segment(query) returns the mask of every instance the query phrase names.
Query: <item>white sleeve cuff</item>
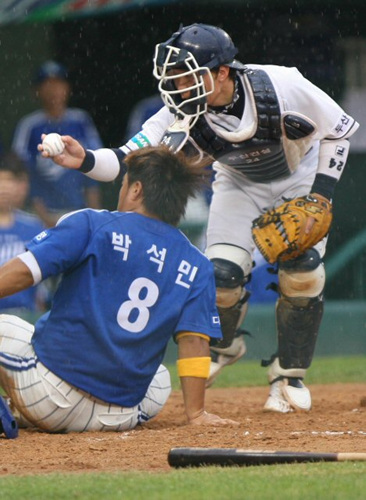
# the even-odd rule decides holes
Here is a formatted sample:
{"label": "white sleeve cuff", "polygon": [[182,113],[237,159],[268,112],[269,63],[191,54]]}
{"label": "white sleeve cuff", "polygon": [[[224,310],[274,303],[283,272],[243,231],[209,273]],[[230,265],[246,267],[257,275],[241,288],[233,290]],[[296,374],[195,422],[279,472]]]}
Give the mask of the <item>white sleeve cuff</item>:
{"label": "white sleeve cuff", "polygon": [[29,269],[33,277],[34,285],[36,285],[42,281],[42,273],[37,261],[34,256],[30,251],[27,251],[17,256]]}
{"label": "white sleeve cuff", "polygon": [[118,175],[120,171],[120,166],[118,158],[116,154],[113,150],[105,148],[101,148],[94,151],[88,150],[90,152],[94,155],[95,161],[94,166],[91,171],[85,173],[86,176],[95,180],[105,182],[109,182],[115,180]]}

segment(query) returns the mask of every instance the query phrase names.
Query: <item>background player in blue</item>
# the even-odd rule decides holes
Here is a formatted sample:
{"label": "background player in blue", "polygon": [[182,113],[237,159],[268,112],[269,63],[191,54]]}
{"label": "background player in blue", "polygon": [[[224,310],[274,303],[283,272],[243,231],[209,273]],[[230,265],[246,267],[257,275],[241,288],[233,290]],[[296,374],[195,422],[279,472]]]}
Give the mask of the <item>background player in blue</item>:
{"label": "background player in blue", "polygon": [[100,193],[98,183],[94,180],[82,178],[70,170],[62,169],[50,160],[41,156],[36,149],[42,133],[56,132],[60,134],[70,134],[77,138],[85,148],[97,148],[103,145],[90,115],[82,109],[67,107],[71,89],[66,68],[57,62],[47,61],[38,70],[34,81],[36,93],[42,108],[31,113],[20,120],[16,127],[13,139],[12,148],[29,167],[31,187],[30,196],[31,207],[42,219],[47,226],[53,226],[61,215],[69,211],[87,207],[94,208],[100,208]]}
{"label": "background player in blue", "polygon": [[[25,244],[44,229],[44,226],[39,218],[33,215],[20,210],[27,192],[27,172],[26,168],[19,158],[12,153],[7,153],[0,157],[0,266],[25,250]],[[33,287],[18,293],[10,297],[0,299],[0,312],[10,312],[21,315],[42,310],[45,297],[39,287]]]}
{"label": "background player in blue", "polygon": [[63,277],[55,296],[52,309],[36,323],[34,333],[32,325],[12,315],[0,315],[0,382],[16,410],[33,425],[47,431],[123,430],[132,428],[156,415],[167,401],[171,389],[169,372],[161,364],[168,341],[173,336],[178,344],[178,367],[188,421],[193,424],[236,424],[204,411],[205,385],[210,365],[209,342],[221,339],[221,330],[215,302],[215,284],[212,264],[176,227],[185,210],[188,197],[194,195],[202,184],[203,165],[190,163],[183,154],[176,155],[162,146],[135,151],[126,157],[127,170],[120,193],[117,213],[87,209],[65,215],[54,228],[43,231],[28,244],[28,251],[11,261],[0,269],[0,297],[36,284],[42,279],[61,273]]}

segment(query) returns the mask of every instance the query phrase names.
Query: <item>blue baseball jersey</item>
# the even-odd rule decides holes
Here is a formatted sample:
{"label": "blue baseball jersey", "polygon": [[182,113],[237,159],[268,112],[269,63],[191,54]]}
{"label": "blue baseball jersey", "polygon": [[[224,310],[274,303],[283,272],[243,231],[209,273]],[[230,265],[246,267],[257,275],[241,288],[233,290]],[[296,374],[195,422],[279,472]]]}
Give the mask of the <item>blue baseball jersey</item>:
{"label": "blue baseball jersey", "polygon": [[91,187],[98,186],[97,182],[84,176],[73,170],[63,168],[56,164],[49,158],[43,158],[36,148],[41,141],[41,134],[54,132],[63,135],[70,135],[80,142],[84,148],[94,150],[102,147],[102,143],[95,126],[89,114],[83,110],[75,108],[68,108],[60,119],[53,119],[46,115],[44,111],[36,111],[22,118],[16,128],[13,140],[12,149],[25,161],[29,168],[30,180],[30,198],[41,198],[48,209],[58,211],[64,210],[69,211],[85,207],[84,189]]}
{"label": "blue baseball jersey", "polygon": [[[14,214],[14,220],[12,226],[0,227],[0,266],[25,251],[25,246],[30,240],[44,229],[42,222],[36,216],[17,210]],[[37,311],[36,303],[37,287],[32,287],[8,297],[0,299],[0,312],[10,311],[12,309],[23,309],[29,311]]]}
{"label": "blue baseball jersey", "polygon": [[155,373],[163,359],[169,339],[180,331],[200,332],[214,339],[221,339],[221,330],[215,302],[215,284],[212,264],[179,230],[160,221],[134,213],[124,213],[85,209],[63,217],[56,227],[45,231],[32,240],[28,247],[38,262],[43,279],[63,272],[63,278],[55,295],[52,309],[36,323],[33,344],[37,356],[46,367],[69,383],[104,401],[128,407],[134,406],[142,400]]}

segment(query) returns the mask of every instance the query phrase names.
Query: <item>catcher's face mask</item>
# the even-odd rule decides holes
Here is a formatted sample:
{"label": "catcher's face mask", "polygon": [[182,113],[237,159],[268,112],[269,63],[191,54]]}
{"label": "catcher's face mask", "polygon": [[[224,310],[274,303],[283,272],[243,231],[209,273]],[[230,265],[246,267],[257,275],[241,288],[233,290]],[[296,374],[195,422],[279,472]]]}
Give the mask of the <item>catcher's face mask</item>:
{"label": "catcher's face mask", "polygon": [[155,52],[153,73],[155,77],[159,81],[158,88],[165,104],[173,114],[180,118],[191,118],[190,127],[192,127],[197,120],[199,116],[207,111],[207,96],[211,94],[214,90],[214,83],[210,68],[199,66],[193,54],[186,50],[164,44],[157,44]]}
{"label": "catcher's face mask", "polygon": [[[215,90],[211,71],[223,65],[239,70],[244,70],[245,66],[234,58],[238,51],[228,34],[220,28],[200,23],[195,23],[188,26],[181,26],[166,42],[158,44],[155,51],[153,75],[159,80],[159,90],[165,104],[178,119],[191,119],[190,128],[194,125],[199,116],[207,111],[207,97]],[[184,92],[179,87],[179,78],[190,77],[191,79]],[[177,70],[181,71],[177,78]]]}

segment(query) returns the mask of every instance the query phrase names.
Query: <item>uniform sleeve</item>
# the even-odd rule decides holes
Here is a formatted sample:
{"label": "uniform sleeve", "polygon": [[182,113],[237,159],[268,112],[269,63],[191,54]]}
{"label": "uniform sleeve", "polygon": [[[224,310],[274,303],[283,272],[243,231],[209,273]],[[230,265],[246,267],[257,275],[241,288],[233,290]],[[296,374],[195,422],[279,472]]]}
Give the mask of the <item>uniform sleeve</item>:
{"label": "uniform sleeve", "polygon": [[24,162],[28,162],[30,158],[30,155],[28,147],[30,139],[30,130],[29,121],[27,117],[21,119],[16,126],[13,136],[11,148]]}
{"label": "uniform sleeve", "polygon": [[142,125],[142,130],[134,136],[126,143],[125,147],[130,151],[138,149],[149,145],[153,146],[157,146],[160,142],[168,126],[174,121],[174,117],[172,113],[170,113],[167,107],[165,105]]}
{"label": "uniform sleeve", "polygon": [[88,209],[70,213],[62,217],[54,228],[46,229],[39,234],[28,243],[26,247],[33,255],[37,262],[42,274],[42,280],[66,272],[80,263],[85,258],[88,245],[92,232],[89,216],[91,210]]}
{"label": "uniform sleeve", "polygon": [[350,137],[357,130],[358,126],[357,122],[350,116],[327,94],[308,80],[295,68],[287,68],[279,67],[270,73],[279,96],[282,101],[282,105],[285,112],[289,112],[294,111],[302,114],[309,118],[315,123],[317,130],[315,138],[320,140],[325,139],[344,139]]}
{"label": "uniform sleeve", "polygon": [[90,178],[98,181],[107,182],[115,180],[124,169],[123,160],[128,153],[134,150],[148,146],[157,146],[162,138],[166,129],[173,120],[173,116],[165,106],[145,122],[141,131],[132,138],[123,146],[117,149],[112,149],[102,148],[95,151],[87,150],[85,159],[79,170]]}

